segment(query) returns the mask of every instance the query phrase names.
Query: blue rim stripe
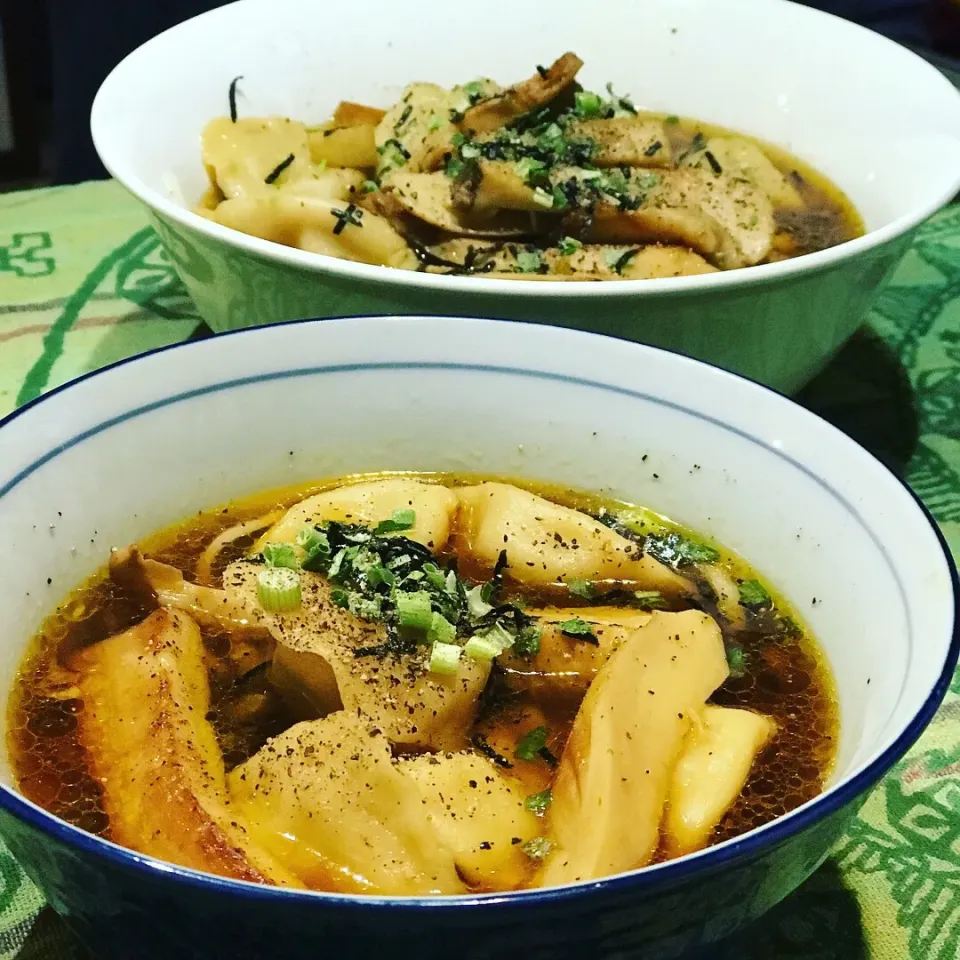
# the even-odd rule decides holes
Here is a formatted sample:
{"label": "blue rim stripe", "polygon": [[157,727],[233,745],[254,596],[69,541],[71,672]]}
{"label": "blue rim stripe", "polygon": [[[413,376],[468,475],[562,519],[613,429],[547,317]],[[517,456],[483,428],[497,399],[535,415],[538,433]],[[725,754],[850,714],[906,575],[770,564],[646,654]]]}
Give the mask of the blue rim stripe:
{"label": "blue rim stripe", "polygon": [[[671,861],[628,874],[570,887],[485,895],[441,898],[391,898],[290,890],[244,883],[172,865],[93,837],[34,806],[6,787],[0,788],[0,806],[21,820],[69,846],[115,861],[118,865],[176,877],[180,881],[230,895],[257,899],[318,900],[341,909],[364,909],[375,905],[395,910],[509,908],[564,901],[572,897],[640,891],[651,885],[670,884],[695,873],[713,873],[736,861],[745,860],[782,843],[845,806],[876,783],[916,741],[934,715],[949,686],[960,654],[960,579],[944,536],[926,506],[906,483],[865,450],[878,465],[897,480],[924,514],[938,541],[950,575],[954,604],[953,635],[942,672],[924,704],[894,743],[855,776],[837,786],[832,794],[815,798],[809,805],[721,846],[709,848],[687,859]],[[883,555],[905,601],[905,590],[882,544],[847,500],[801,463],[744,431],[687,407],[630,389],[560,374],[504,366],[425,362],[389,362],[304,368],[246,377],[187,391],[142,406],[92,427],[63,443],[28,466],[0,488],[0,499],[45,463],[66,450],[115,425],[160,408],[203,395],[270,380],[335,373],[411,369],[449,369],[523,376],[562,382],[613,392],[667,407],[708,422],[757,445],[790,463],[841,503],[856,519]],[[205,349],[207,341],[190,341],[163,347],[113,363],[53,389],[0,420],[0,430],[36,405],[83,381],[148,356],[174,350]],[[272,326],[367,319],[362,316],[293,321],[231,331],[221,337],[260,333]],[[591,338],[597,335],[564,331],[571,335]],[[473,321],[499,324],[514,323],[504,320]],[[707,367],[711,366],[687,358],[687,363]],[[761,383],[754,385],[782,397]],[[723,372],[734,380],[745,378]],[[651,347],[642,348],[655,352],[667,352]]]}

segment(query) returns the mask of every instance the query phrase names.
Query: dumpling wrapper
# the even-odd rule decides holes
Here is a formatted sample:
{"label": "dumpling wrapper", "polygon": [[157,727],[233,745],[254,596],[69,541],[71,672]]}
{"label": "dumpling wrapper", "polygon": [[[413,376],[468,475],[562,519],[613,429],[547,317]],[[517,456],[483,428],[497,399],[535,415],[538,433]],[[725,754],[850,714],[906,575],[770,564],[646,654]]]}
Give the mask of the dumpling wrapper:
{"label": "dumpling wrapper", "polygon": [[574,580],[625,581],[637,584],[637,589],[656,590],[672,596],[691,593],[691,586],[688,581],[653,558],[643,554],[641,547],[584,513],[555,503],[513,485],[489,482],[454,489],[460,504],[455,542],[458,554],[465,554],[487,569],[493,569],[502,550],[508,552],[506,574],[521,585],[542,586]]}
{"label": "dumpling wrapper", "polygon": [[540,878],[541,886],[553,886],[603,877],[644,866],[657,849],[661,819],[676,764],[694,715],[729,675],[721,633],[713,619],[697,610],[678,613],[655,613],[633,639],[622,645],[600,670],[578,712],[555,779],[550,816],[558,847],[549,857]]}
{"label": "dumpling wrapper", "polygon": [[183,613],[161,609],[125,632],[84,648],[73,659],[84,709],[77,714],[81,741],[89,757],[90,771],[103,788],[103,807],[110,820],[110,837],[114,842],[173,863],[237,879],[299,887],[299,881],[252,839],[241,818],[228,808],[224,767],[214,730],[206,717],[211,703],[201,635],[195,623]]}
{"label": "dumpling wrapper", "polygon": [[[649,622],[651,614],[645,611],[621,607],[563,608],[529,609],[525,613],[535,618],[541,630],[539,652],[530,659],[509,649],[497,659],[509,687],[523,690],[537,697],[552,699],[559,697],[576,698],[583,696],[603,665],[621,645],[637,634],[638,630]],[[560,624],[573,619],[581,619],[592,626],[596,644],[561,633]]]}
{"label": "dumpling wrapper", "polygon": [[503,775],[489,759],[471,752],[442,755],[426,755],[399,761],[400,769],[416,783],[422,795],[425,813],[452,854],[459,874],[472,887],[487,890],[508,890],[518,888],[528,880],[532,872],[532,865],[521,845],[543,833],[543,821],[524,807],[525,793],[518,781]]}
{"label": "dumpling wrapper", "polygon": [[364,719],[369,728],[379,730],[388,741],[434,750],[457,750],[464,747],[490,671],[490,663],[463,656],[456,675],[441,675],[428,672],[429,646],[400,656],[357,655],[358,650],[380,647],[388,638],[383,624],[362,620],[332,601],[330,583],[321,575],[301,570],[302,607],[295,612],[270,615],[263,611],[257,598],[256,582],[263,565],[241,560],[227,567],[222,581],[228,594],[273,635],[277,643],[270,680],[303,717],[320,716],[342,709]]}
{"label": "dumpling wrapper", "polygon": [[235,768],[228,776],[232,807],[247,823],[255,841],[310,887],[341,892],[395,895],[457,894],[466,890],[456,872],[453,857],[425,812],[421,789],[392,759],[388,741],[381,735],[374,735],[360,719],[341,711],[323,719],[298,723],[273,739],[245,763]]}
{"label": "dumpling wrapper", "polygon": [[275,179],[274,183],[280,185],[296,180],[308,172],[311,160],[307,131],[303,123],[282,117],[239,118],[234,122],[228,117],[218,117],[208,123],[201,134],[202,156],[210,177],[226,198],[249,198],[268,195],[277,188],[265,181],[291,155],[292,160]]}
{"label": "dumpling wrapper", "polygon": [[673,857],[692,852],[706,846],[716,826],[737,798],[746,781],[755,758],[776,732],[776,723],[768,717],[747,710],[721,707],[707,704],[703,709],[687,734],[681,755],[673,772],[663,823],[664,842],[668,854]]}
{"label": "dumpling wrapper", "polygon": [[404,478],[390,478],[344,485],[309,497],[291,507],[281,519],[265,533],[253,550],[257,553],[265,542],[292,542],[303,528],[327,521],[335,521],[374,527],[381,521],[390,519],[395,511],[411,509],[415,512],[414,526],[398,533],[435,551],[441,550],[446,544],[450,534],[452,520],[457,508],[457,499],[453,492],[443,485]]}
{"label": "dumpling wrapper", "polygon": [[274,651],[273,638],[242,605],[235,602],[224,590],[187,581],[179,569],[171,565],[142,557],[136,545],[112,552],[109,563],[110,578],[132,595],[138,597],[146,608],[155,604],[163,608],[182,611],[205,627],[225,633],[230,641],[229,659],[235,666],[239,674],[247,673],[270,659]]}

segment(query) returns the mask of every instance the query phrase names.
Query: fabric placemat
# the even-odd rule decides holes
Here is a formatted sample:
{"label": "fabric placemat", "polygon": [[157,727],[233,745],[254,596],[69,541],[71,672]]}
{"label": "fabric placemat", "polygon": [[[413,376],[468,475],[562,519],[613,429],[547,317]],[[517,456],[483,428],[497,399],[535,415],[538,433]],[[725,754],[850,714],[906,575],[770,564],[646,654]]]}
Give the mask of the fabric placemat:
{"label": "fabric placemat", "polygon": [[[138,352],[187,339],[196,333],[200,321],[140,206],[115,183],[96,183],[0,196],[0,416],[61,382]],[[745,960],[851,960],[955,960],[960,954],[960,673],[938,714],[917,746],[872,793],[855,822],[822,868],[803,886],[730,946],[730,955]],[[939,521],[956,555],[960,555],[960,206],[947,209],[924,225],[889,285],[879,295],[866,325],[798,399],[851,434],[908,480]],[[8,852],[0,844],[0,960],[69,960],[77,955],[68,934]]]}

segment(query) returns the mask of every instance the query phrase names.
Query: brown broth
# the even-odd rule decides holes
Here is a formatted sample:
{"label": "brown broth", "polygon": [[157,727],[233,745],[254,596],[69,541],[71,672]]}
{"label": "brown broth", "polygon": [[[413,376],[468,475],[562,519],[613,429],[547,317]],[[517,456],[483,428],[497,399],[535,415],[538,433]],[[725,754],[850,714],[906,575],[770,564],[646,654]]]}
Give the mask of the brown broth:
{"label": "brown broth", "polygon": [[[91,775],[84,749],[79,740],[76,717],[84,707],[62,666],[71,652],[127,629],[151,612],[100,572],[70,594],[45,621],[29,645],[12,691],[7,720],[7,744],[18,787],[24,795],[55,815],[93,834],[111,836],[99,785]],[[786,813],[820,793],[833,768],[839,716],[832,676],[821,650],[804,628],[793,639],[774,634],[761,616],[735,637],[747,656],[744,675],[729,678],[711,699],[714,703],[756,710],[776,720],[778,732],[756,761],[744,789],[715,832],[713,843],[734,837]],[[225,634],[203,629],[212,696],[211,719],[229,770],[256,752],[266,740],[295,722],[261,668],[240,677],[229,658],[230,638]],[[339,480],[271,491],[199,514],[141,541],[142,553],[178,567],[192,580],[204,548],[226,529],[343,482]],[[488,691],[475,728],[498,753],[509,757],[522,735],[542,723],[551,731],[548,749],[559,756],[574,719],[576,704],[542,702],[503,689],[494,681]],[[614,514],[628,505],[583,492],[524,481],[509,480],[554,501],[595,514],[604,509]],[[512,771],[533,794],[549,785],[553,773],[547,764],[517,762]],[[721,563],[735,578],[754,579],[757,575],[738,557],[714,544],[721,552]],[[679,532],[703,539],[655,514],[646,513],[650,532]],[[214,569],[215,573],[254,543],[251,535],[233,543]],[[788,602],[774,595],[775,609],[798,625],[802,623]],[[490,477],[460,475],[435,477],[449,485],[473,483]],[[537,596],[528,591],[522,596],[529,601],[551,602],[549,590]]]}

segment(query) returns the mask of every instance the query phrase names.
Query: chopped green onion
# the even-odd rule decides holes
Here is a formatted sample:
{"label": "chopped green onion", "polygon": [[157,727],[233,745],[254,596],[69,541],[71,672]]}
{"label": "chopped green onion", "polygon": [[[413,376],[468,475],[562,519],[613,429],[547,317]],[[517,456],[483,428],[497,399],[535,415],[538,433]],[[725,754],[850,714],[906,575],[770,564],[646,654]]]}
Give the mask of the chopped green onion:
{"label": "chopped green onion", "polygon": [[740,603],[749,607],[761,607],[771,603],[771,597],[768,592],[758,580],[743,580],[739,585]]}
{"label": "chopped green onion", "polygon": [[371,180],[364,180],[361,186],[364,192],[364,193],[368,193],[377,192],[379,189],[379,185],[375,181]]}
{"label": "chopped green onion", "polygon": [[427,632],[427,640],[447,644],[453,641],[456,636],[456,627],[451,623],[440,613],[434,612],[431,618],[431,622]]}
{"label": "chopped green onion", "polygon": [[680,122],[680,118],[675,115],[668,115],[664,120],[665,125],[675,125]]}
{"label": "chopped green onion", "polygon": [[410,155],[402,143],[395,139],[391,139],[377,149],[380,156],[380,161],[379,165],[381,169],[399,168],[405,165]]}
{"label": "chopped green onion", "polygon": [[477,632],[474,637],[487,640],[499,646],[498,653],[510,648],[514,645],[516,638],[499,623],[495,623],[494,625],[482,631]]}
{"label": "chopped green onion", "polygon": [[527,184],[541,179],[545,174],[547,170],[546,164],[541,161],[531,157],[523,157],[514,164],[517,175]]}
{"label": "chopped green onion", "polygon": [[594,582],[578,579],[574,579],[567,582],[567,587],[570,594],[587,600],[596,598],[597,594],[597,590]]}
{"label": "chopped green onion", "polygon": [[432,623],[432,612],[430,595],[424,591],[397,593],[395,601],[399,626],[428,631]]}
{"label": "chopped green onion", "polygon": [[301,604],[301,588],[299,575],[292,569],[287,567],[269,567],[259,572],[257,579],[257,598],[264,611],[271,614],[290,612],[299,608]]}
{"label": "chopped green onion", "polygon": [[535,272],[539,270],[542,264],[542,260],[540,252],[536,250],[525,250],[517,253],[516,258],[517,266],[520,272]]}
{"label": "chopped green onion", "polygon": [[658,591],[634,591],[634,597],[635,601],[640,608],[646,610],[651,610],[666,609],[667,603],[662,594]]}
{"label": "chopped green onion", "polygon": [[522,736],[514,751],[516,758],[527,761],[533,761],[537,759],[539,754],[546,746],[549,734],[547,728],[541,725],[529,731]]}
{"label": "chopped green onion", "polygon": [[428,562],[423,565],[422,570],[428,582],[434,587],[439,590],[444,590],[446,581],[444,574],[435,563]]}
{"label": "chopped green onion", "polygon": [[389,587],[394,587],[397,577],[394,573],[382,564],[378,563],[370,567],[366,571],[367,582],[373,587],[383,584]]}
{"label": "chopped green onion", "polygon": [[600,96],[594,92],[584,91],[580,91],[575,94],[575,102],[574,109],[578,116],[585,118],[595,116],[600,113],[602,106],[602,100]]}
{"label": "chopped green onion", "polygon": [[456,674],[463,650],[459,645],[436,641],[431,648],[429,663],[430,672],[443,675],[451,675]]}
{"label": "chopped green onion", "polygon": [[543,791],[526,797],[524,803],[525,809],[539,816],[543,816],[552,803],[552,792],[549,787]]}
{"label": "chopped green onion", "polygon": [[328,537],[325,533],[312,527],[305,527],[297,534],[296,543],[306,552],[301,564],[304,569],[315,572],[321,572],[330,559],[331,549]]}
{"label": "chopped green onion", "polygon": [[559,210],[565,209],[569,205],[569,201],[566,195],[559,186],[554,186],[552,189],[553,205],[554,209]]}
{"label": "chopped green onion", "polygon": [[554,205],[554,198],[553,194],[548,192],[540,187],[534,187],[532,200],[538,205],[547,209],[551,209]]}
{"label": "chopped green onion", "polygon": [[516,639],[513,645],[513,650],[520,655],[529,658],[536,656],[540,650],[541,631],[539,627],[535,626],[529,626],[521,630]]}
{"label": "chopped green onion", "polygon": [[501,645],[494,640],[478,636],[474,636],[469,639],[463,648],[468,657],[478,660],[485,661],[491,661],[502,652]]}
{"label": "chopped green onion", "polygon": [[535,860],[543,860],[551,853],[554,848],[554,842],[545,837],[537,837],[523,844],[521,848],[528,857]]}
{"label": "chopped green onion", "polygon": [[490,584],[481,585],[473,587],[466,592],[467,607],[470,617],[474,619],[480,618],[493,609],[492,605],[485,600],[483,595],[485,590]]}
{"label": "chopped green onion", "polygon": [[739,677],[743,675],[745,671],[745,654],[741,646],[733,645],[727,649],[727,660],[731,677]]}
{"label": "chopped green onion", "polygon": [[598,642],[592,626],[580,617],[576,617],[559,623],[558,627],[561,633],[565,635],[597,644]]}
{"label": "chopped green onion", "polygon": [[565,256],[570,256],[578,250],[582,248],[583,244],[575,238],[567,236],[563,236],[558,243],[558,248],[561,254]]}
{"label": "chopped green onion", "polygon": [[373,532],[378,535],[394,532],[408,530],[414,526],[416,515],[415,510],[407,508],[394,511],[390,519],[380,521]]}
{"label": "chopped green onion", "polygon": [[428,127],[428,131],[432,132],[442,127],[447,123],[447,119],[438,114],[433,114],[430,119]]}
{"label": "chopped green onion", "polygon": [[269,567],[281,567],[297,570],[300,565],[299,559],[293,545],[289,543],[268,543],[263,546],[262,555],[265,562]]}

